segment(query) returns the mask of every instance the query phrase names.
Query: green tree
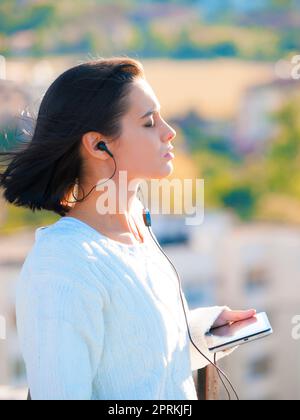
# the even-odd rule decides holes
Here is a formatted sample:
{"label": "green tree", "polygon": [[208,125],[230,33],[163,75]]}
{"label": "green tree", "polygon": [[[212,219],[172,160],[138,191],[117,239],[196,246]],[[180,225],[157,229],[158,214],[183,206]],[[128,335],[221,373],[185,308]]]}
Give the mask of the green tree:
{"label": "green tree", "polygon": [[20,7],[18,0],[1,0],[0,5],[0,32],[7,35],[10,35],[16,32],[24,30],[34,30],[48,24],[49,22],[53,20],[55,13],[55,6],[49,2],[49,4],[30,4]]}
{"label": "green tree", "polygon": [[281,110],[273,115],[273,119],[278,125],[279,131],[277,137],[271,140],[270,148],[266,156],[266,173],[268,182],[268,186],[271,192],[279,192],[298,197],[300,199],[300,138],[300,115],[299,113],[300,99],[299,95],[292,100],[286,103]]}

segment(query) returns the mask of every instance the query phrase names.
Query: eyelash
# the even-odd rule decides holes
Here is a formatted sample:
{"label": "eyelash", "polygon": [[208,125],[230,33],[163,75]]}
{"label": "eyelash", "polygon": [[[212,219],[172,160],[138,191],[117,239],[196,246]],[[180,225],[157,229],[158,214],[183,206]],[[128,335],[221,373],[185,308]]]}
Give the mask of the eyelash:
{"label": "eyelash", "polygon": [[149,128],[153,128],[155,126],[154,122],[153,125],[150,125],[148,124],[143,127]]}

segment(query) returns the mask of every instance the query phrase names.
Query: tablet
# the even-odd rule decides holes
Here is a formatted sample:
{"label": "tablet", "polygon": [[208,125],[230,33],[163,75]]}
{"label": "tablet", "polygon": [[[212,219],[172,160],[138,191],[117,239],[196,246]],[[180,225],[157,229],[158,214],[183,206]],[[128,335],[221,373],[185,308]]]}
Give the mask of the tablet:
{"label": "tablet", "polygon": [[220,327],[212,329],[205,335],[205,337],[209,351],[213,353],[226,350],[270,335],[273,331],[267,316],[265,312],[262,312],[246,320],[236,322]]}

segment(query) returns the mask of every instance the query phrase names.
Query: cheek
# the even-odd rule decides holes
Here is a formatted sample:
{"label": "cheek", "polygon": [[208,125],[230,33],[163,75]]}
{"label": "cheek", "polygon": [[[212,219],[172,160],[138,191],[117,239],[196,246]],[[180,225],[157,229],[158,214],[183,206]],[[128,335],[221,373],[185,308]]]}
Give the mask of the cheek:
{"label": "cheek", "polygon": [[143,145],[143,147],[149,151],[149,152],[156,153],[161,149],[160,137],[156,129],[154,128],[149,128],[142,131],[141,130],[140,140],[139,138],[140,142],[139,143]]}
{"label": "cheek", "polygon": [[153,129],[137,128],[134,130],[127,131],[126,135],[123,136],[122,146],[119,150],[119,164],[121,169],[140,173],[141,169],[146,170],[153,167],[153,164],[156,164],[160,158],[161,147],[158,133]]}
{"label": "cheek", "polygon": [[142,128],[144,129],[137,130],[131,140],[130,144],[129,144],[131,155],[138,159],[139,158],[143,159],[144,158],[146,159],[153,156],[158,155],[160,148],[159,136],[154,129],[148,128],[149,129]]}

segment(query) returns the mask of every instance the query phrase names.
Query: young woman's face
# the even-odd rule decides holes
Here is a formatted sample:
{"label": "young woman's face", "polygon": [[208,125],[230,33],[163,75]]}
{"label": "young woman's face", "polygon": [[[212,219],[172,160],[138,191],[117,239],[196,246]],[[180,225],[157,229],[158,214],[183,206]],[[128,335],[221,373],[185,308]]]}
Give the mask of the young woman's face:
{"label": "young woman's face", "polygon": [[[176,135],[176,131],[166,123],[160,114],[160,105],[151,87],[146,80],[141,78],[136,80],[132,86],[129,99],[130,105],[127,113],[122,120],[122,134],[117,143],[117,145],[114,149],[114,155],[117,161],[119,170],[127,171],[127,179],[160,179],[166,177],[172,173],[173,169],[173,160],[168,159],[164,156],[172,146],[171,142]],[[149,115],[143,116],[148,113]]]}

